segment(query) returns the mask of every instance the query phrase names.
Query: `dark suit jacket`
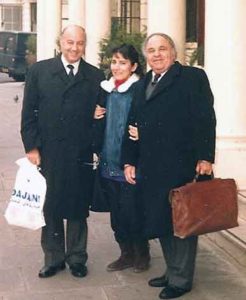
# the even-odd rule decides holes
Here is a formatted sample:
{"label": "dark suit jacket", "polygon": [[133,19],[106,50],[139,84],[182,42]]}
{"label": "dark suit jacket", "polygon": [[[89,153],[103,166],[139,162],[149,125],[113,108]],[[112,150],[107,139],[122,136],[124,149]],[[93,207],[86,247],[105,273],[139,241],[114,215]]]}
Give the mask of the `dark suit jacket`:
{"label": "dark suit jacket", "polygon": [[95,145],[95,140],[93,135],[94,125],[93,116],[96,104],[100,96],[99,84],[104,78],[103,73],[95,67],[87,63],[81,59],[78,72],[72,82],[70,82],[59,56],[59,57],[38,62],[32,66],[28,75],[25,87],[22,114],[21,131],[23,142],[26,152],[34,148],[39,148],[41,155],[41,165],[42,171],[47,181],[48,188],[44,211],[46,215],[57,215],[66,218],[70,218],[80,219],[88,215],[88,208],[92,190],[93,178],[92,167],[85,163],[91,163],[93,152],[97,151]]}
{"label": "dark suit jacket", "polygon": [[160,237],[172,230],[171,211],[168,196],[170,189],[184,184],[192,180],[195,174],[195,168],[198,160],[206,160],[214,163],[215,147],[215,127],[216,121],[213,106],[213,97],[206,74],[203,70],[197,68],[184,66],[176,62],[160,80],[150,98],[146,100],[145,93],[147,86],[151,79],[151,72],[147,73],[144,79],[137,83],[137,89],[129,117],[129,123],[137,123],[140,138],[138,142],[131,141],[126,133],[122,151],[122,163],[134,165],[138,167],[141,176],[138,182],[141,197],[146,213],[145,227],[146,235],[150,238]]}

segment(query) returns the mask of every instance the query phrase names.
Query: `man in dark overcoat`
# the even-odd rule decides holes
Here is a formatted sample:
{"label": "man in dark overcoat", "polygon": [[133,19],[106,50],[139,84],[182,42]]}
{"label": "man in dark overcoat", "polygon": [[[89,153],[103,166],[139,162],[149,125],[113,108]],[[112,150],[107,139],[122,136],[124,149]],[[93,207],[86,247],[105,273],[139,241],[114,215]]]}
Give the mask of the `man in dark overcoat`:
{"label": "man in dark overcoat", "polygon": [[[213,97],[207,76],[202,69],[182,65],[176,61],[176,49],[173,40],[167,35],[160,33],[154,33],[147,38],[144,45],[144,52],[151,69],[142,80],[138,82],[136,92],[129,117],[129,124],[137,124],[138,132],[138,141],[134,141],[127,136],[124,142],[122,152],[122,161],[124,165],[126,178],[129,183],[138,185],[145,212],[145,233],[149,239],[159,238],[166,263],[166,271],[164,275],[150,280],[149,286],[164,287],[160,295],[160,299],[169,299],[178,297],[191,290],[194,272],[197,242],[197,236],[181,239],[174,236],[172,231],[171,208],[168,197],[170,189],[180,186],[192,181],[196,173],[207,176],[211,175],[215,152],[215,131],[216,121],[213,106]],[[136,178],[136,166],[141,176]]]}
{"label": "man in dark overcoat", "polygon": [[[83,56],[85,51],[86,37],[84,28],[76,25],[70,25],[62,31],[59,41],[61,54],[54,58],[35,63],[31,68],[26,80],[22,112],[21,129],[22,139],[28,159],[33,163],[40,166],[47,183],[47,193],[44,208],[46,226],[42,228],[41,244],[44,252],[44,266],[39,273],[39,277],[44,278],[52,276],[65,268],[65,262],[69,265],[72,275],[83,278],[87,273],[86,263],[87,259],[87,224],[86,219],[89,213],[89,203],[91,199],[94,178],[93,169],[93,153],[97,151],[94,135],[93,115],[99,95],[99,84],[104,78],[103,73],[95,67],[85,62]],[[64,219],[66,219],[66,244],[64,234]]]}

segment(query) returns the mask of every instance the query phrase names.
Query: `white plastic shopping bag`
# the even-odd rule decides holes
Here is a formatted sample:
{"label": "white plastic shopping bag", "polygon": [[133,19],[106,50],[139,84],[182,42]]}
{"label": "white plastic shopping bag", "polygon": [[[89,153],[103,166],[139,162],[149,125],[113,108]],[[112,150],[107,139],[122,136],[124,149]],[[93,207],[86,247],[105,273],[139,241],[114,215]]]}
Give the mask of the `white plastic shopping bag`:
{"label": "white plastic shopping bag", "polygon": [[33,164],[26,158],[21,158],[16,161],[17,165],[19,165],[19,168],[17,172],[15,183],[9,203],[5,212],[5,218],[9,224],[35,230],[40,228],[45,225],[43,213],[43,207],[45,199],[46,191],[46,180],[39,171],[37,166]]}

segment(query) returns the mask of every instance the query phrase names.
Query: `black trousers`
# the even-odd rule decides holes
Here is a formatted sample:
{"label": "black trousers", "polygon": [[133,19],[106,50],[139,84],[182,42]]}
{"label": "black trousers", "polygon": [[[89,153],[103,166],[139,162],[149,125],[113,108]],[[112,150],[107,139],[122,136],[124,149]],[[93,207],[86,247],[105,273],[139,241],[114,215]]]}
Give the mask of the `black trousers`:
{"label": "black trousers", "polygon": [[163,253],[166,263],[166,274],[168,281],[170,285],[188,290],[192,288],[193,279],[195,267],[195,262],[197,250],[198,237],[194,236],[183,239],[181,239],[170,234],[170,235],[163,237],[159,239],[160,241]]}
{"label": "black trousers", "polygon": [[143,210],[140,202],[136,194],[136,187],[126,182],[120,182],[104,178],[103,177],[101,183],[106,197],[109,203],[110,207],[110,213],[111,227],[114,232],[115,238],[119,244],[123,243],[127,243],[140,242],[143,240]]}
{"label": "black trousers", "polygon": [[87,240],[88,230],[87,223],[86,219],[82,220],[66,220],[66,234],[65,236],[64,223],[64,219],[45,218],[46,224],[42,229],[41,238],[41,244],[44,254],[44,260],[45,266],[53,266],[65,262],[67,262],[69,266],[75,263],[80,263],[85,264],[88,258],[87,251]]}

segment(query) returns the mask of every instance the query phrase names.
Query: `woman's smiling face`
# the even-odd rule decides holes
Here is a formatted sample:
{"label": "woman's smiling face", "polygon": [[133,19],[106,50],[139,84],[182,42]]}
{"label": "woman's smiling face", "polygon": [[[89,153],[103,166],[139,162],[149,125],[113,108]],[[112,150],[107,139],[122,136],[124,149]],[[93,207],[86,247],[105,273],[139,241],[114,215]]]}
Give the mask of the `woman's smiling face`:
{"label": "woman's smiling face", "polygon": [[137,64],[136,63],[132,65],[131,61],[128,59],[124,58],[122,54],[118,53],[114,53],[112,57],[110,66],[112,74],[115,80],[127,80],[137,68]]}

